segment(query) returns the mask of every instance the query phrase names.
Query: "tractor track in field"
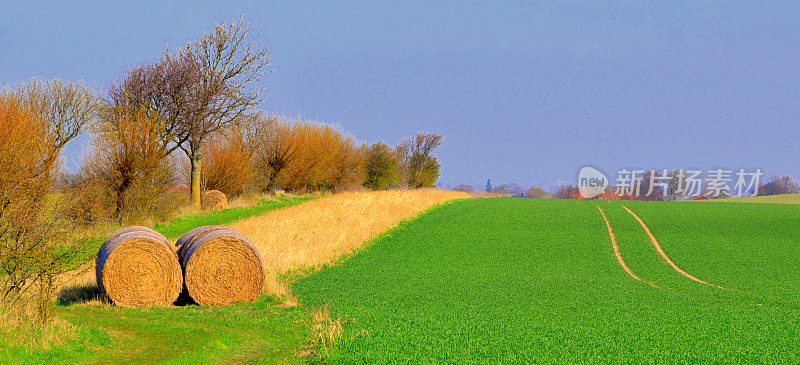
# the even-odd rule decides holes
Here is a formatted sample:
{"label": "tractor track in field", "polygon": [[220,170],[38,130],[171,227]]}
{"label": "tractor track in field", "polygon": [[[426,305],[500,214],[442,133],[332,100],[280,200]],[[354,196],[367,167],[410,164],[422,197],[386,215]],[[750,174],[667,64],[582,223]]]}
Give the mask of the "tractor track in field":
{"label": "tractor track in field", "polygon": [[707,282],[692,275],[679,267],[666,253],[650,230],[640,217],[627,207],[624,205],[618,204],[623,208],[637,220],[647,235],[658,253],[675,271],[688,278],[699,283],[725,290],[728,290],[721,286]]}
{"label": "tractor track in field", "polygon": [[646,280],[640,277],[634,273],[626,263],[622,255],[618,244],[617,243],[616,238],[609,220],[605,213],[599,205],[595,203],[593,203],[600,212],[605,222],[612,244],[615,255],[620,265],[631,277],[635,279],[643,282],[651,286],[657,288],[661,288],[652,282]]}

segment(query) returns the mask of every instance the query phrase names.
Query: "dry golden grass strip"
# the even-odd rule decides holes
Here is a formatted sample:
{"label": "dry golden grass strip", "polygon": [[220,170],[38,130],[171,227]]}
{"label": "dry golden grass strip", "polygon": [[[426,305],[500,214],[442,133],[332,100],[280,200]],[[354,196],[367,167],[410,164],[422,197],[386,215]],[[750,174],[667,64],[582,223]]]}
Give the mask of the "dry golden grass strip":
{"label": "dry golden grass strip", "polygon": [[264,268],[258,251],[246,237],[233,229],[223,226],[200,226],[186,233],[176,243],[181,264],[184,271],[184,279],[186,292],[197,304],[208,305],[225,305],[238,302],[253,301],[261,294],[264,284]]}
{"label": "dry golden grass strip", "polygon": [[159,233],[145,227],[135,226],[121,229],[111,234],[99,249],[96,262],[96,279],[101,292],[106,294],[111,301],[119,306],[134,307],[165,306],[173,304],[180,293],[183,282],[181,268],[171,244]]}
{"label": "dry golden grass strip", "polygon": [[277,274],[299,268],[315,266],[333,262],[342,256],[350,254],[372,238],[436,205],[451,200],[469,198],[467,193],[432,189],[422,190],[364,192],[338,194],[279,210],[232,224],[233,228],[247,236],[261,253],[267,273],[266,291],[272,294],[286,294],[286,289],[276,278]]}

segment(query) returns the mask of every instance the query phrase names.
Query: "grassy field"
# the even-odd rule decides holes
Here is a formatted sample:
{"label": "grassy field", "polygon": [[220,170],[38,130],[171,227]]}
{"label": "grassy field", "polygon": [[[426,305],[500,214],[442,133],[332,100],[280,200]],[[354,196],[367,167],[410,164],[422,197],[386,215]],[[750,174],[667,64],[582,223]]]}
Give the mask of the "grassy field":
{"label": "grassy field", "polygon": [[[274,296],[265,295],[256,302],[216,308],[197,306],[175,308],[123,309],[94,302],[83,304],[61,303],[58,318],[73,327],[72,341],[46,349],[28,350],[0,345],[0,362],[102,363],[117,360],[132,362],[213,363],[224,362],[302,363],[307,362],[352,363],[423,362],[431,363],[584,361],[755,362],[799,362],[800,350],[795,344],[800,332],[800,301],[796,295],[800,280],[796,258],[800,256],[800,206],[784,204],[697,204],[653,202],[513,199],[469,199],[450,202],[384,233],[346,260],[335,259],[362,247],[366,239],[415,214],[398,212],[375,226],[362,221],[395,205],[415,206],[416,212],[456,196],[427,195],[409,203],[410,196],[373,194],[330,197],[233,223],[240,229],[276,230],[279,225],[291,224],[284,235],[263,233],[258,245],[286,254],[281,242],[319,242],[320,252],[301,253],[315,245],[301,243],[286,260],[313,255],[320,260],[303,260],[284,274],[299,278],[291,287],[300,305],[292,306]],[[236,221],[236,217],[216,212],[213,216],[189,217],[174,224],[211,224]],[[619,253],[617,258],[603,213],[612,229]],[[321,307],[330,309],[330,319],[319,315]],[[336,262],[321,271],[308,270]],[[344,329],[340,337],[336,334],[339,323]],[[168,233],[172,227],[158,227]]]}
{"label": "grassy field", "polygon": [[[592,201],[568,200],[482,199],[449,204],[391,233],[346,262],[301,280],[294,289],[309,305],[329,304],[334,317],[340,317],[346,323],[344,337],[327,355],[326,362],[462,362],[601,361],[800,362],[800,348],[795,346],[800,330],[800,304],[795,293],[800,284],[797,267],[800,208],[789,205],[749,204],[698,204],[600,201],[596,203],[607,213],[623,257],[633,272],[656,286],[631,278],[617,261],[603,217]],[[687,274],[726,289],[722,289],[690,279],[661,257],[637,220],[619,204],[624,204],[642,219],[673,263]]]}

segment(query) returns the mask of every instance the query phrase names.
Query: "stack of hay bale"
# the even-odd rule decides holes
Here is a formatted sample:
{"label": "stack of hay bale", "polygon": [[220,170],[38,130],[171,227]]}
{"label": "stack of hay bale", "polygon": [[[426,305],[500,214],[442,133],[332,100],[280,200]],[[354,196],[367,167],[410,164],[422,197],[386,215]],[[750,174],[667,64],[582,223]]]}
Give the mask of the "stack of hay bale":
{"label": "stack of hay bale", "polygon": [[195,302],[204,305],[224,305],[237,302],[252,301],[260,295],[264,280],[264,271],[259,252],[245,236],[230,228],[223,226],[204,226],[193,229],[182,236],[173,247],[162,234],[146,227],[134,226],[121,229],[113,233],[101,247],[97,257],[96,273],[99,289],[116,305],[131,307],[164,306],[174,304],[181,293]]}

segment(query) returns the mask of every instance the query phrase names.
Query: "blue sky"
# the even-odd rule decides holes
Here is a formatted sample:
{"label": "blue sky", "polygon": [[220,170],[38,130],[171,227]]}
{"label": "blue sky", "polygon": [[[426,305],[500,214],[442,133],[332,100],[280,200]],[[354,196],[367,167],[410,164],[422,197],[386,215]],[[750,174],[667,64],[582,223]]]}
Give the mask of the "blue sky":
{"label": "blue sky", "polygon": [[[84,80],[102,90],[128,68],[157,59],[166,46],[179,47],[211,27],[213,22],[243,15],[259,27],[272,49],[276,68],[267,81],[269,97],[260,108],[268,112],[334,123],[364,142],[383,140],[393,144],[421,130],[444,134],[447,144],[438,154],[443,165],[441,183],[453,185],[462,182],[482,187],[488,177],[496,184],[504,182],[551,187],[562,181],[574,182],[581,167],[590,164],[613,176],[618,169],[665,168],[760,168],[766,173],[800,175],[800,21],[799,3],[651,2],[393,2],[199,2],[62,2],[0,2],[0,84],[11,85],[32,76]],[[82,137],[67,148],[66,166],[74,169],[88,140]]]}

